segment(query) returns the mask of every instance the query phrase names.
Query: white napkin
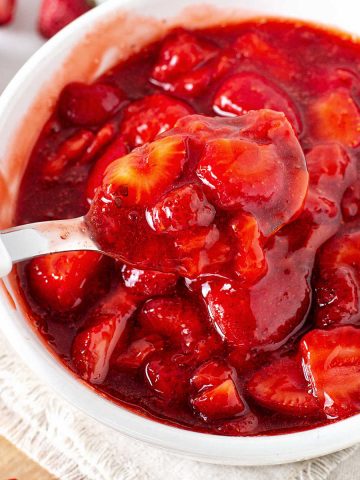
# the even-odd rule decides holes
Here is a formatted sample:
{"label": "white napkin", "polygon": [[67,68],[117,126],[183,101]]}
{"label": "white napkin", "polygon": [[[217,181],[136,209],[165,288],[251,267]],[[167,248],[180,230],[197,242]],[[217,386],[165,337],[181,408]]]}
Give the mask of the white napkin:
{"label": "white napkin", "polygon": [[[6,437],[45,468],[63,480],[169,480],[255,480],[353,480],[358,477],[360,462],[357,458],[358,451],[356,447],[316,460],[280,466],[255,468],[245,467],[229,467],[199,463],[178,457],[127,438],[100,424],[76,410],[53,392],[19,359],[16,353],[4,339],[0,337],[0,434]],[[35,26],[39,0],[18,0],[18,8],[15,22],[9,26],[0,28],[0,93],[23,62],[44,42],[36,33]]]}

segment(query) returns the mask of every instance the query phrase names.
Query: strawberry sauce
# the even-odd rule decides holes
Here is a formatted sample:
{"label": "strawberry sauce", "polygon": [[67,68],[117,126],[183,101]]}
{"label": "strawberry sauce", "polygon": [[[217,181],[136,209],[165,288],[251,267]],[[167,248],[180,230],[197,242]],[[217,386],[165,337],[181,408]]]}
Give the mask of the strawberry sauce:
{"label": "strawberry sauce", "polygon": [[86,215],[93,237],[113,258],[88,251],[40,257],[19,266],[19,280],[34,325],[53,351],[74,373],[119,404],[154,419],[184,428],[222,435],[252,435],[280,433],[319,426],[360,412],[360,182],[358,178],[360,143],[360,45],[347,37],[298,22],[269,20],[194,31],[177,29],[104,74],[95,84],[71,83],[60,94],[57,107],[41,132],[24,176],[17,204],[16,224]]}

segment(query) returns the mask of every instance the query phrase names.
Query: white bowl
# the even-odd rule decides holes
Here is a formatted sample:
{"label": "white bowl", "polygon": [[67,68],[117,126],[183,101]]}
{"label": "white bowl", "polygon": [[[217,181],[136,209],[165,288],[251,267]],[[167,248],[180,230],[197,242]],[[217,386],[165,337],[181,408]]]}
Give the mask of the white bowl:
{"label": "white bowl", "polygon": [[[71,80],[92,80],[102,71],[130,53],[163,33],[173,23],[179,22],[188,26],[208,25],[223,20],[267,14],[294,17],[327,23],[360,35],[356,0],[300,0],[252,0],[251,7],[256,10],[248,11],[248,0],[206,0],[208,5],[220,6],[222,10],[215,11],[201,6],[202,2],[191,0],[112,0],[93,10],[63,30],[40,49],[19,72],[0,98],[0,229],[10,225],[20,181],[30,153],[41,127],[47,118],[62,87]],[[125,434],[194,459],[216,463],[243,465],[278,464],[306,459],[336,451],[360,441],[360,415],[319,428],[284,435],[249,437],[226,437],[188,431],[158,423],[131,412],[105,399],[79,380],[52,355],[26,320],[26,309],[17,291],[17,286],[13,275],[0,284],[0,308],[1,328],[12,345],[39,377],[69,402],[99,421]],[[180,14],[184,7],[191,5],[192,11]]]}

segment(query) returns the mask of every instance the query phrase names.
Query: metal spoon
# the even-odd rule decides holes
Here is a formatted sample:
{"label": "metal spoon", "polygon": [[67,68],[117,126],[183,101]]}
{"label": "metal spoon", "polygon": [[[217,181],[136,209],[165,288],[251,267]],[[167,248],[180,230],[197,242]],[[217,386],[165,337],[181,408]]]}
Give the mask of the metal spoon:
{"label": "metal spoon", "polygon": [[74,219],[51,221],[39,222],[20,226],[0,231],[0,278],[10,273],[13,264],[45,254],[82,250],[100,251],[99,247],[94,243],[90,237],[86,224],[83,217],[79,217]]}

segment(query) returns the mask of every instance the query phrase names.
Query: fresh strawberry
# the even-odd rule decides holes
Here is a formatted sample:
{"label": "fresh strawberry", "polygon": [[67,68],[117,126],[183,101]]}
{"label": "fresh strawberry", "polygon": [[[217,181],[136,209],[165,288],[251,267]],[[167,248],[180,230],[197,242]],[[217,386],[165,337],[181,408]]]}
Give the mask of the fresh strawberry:
{"label": "fresh strawberry", "polygon": [[123,104],[125,100],[124,93],[118,88],[109,84],[101,83],[96,83],[89,85],[79,82],[75,82],[67,85],[60,94],[58,105],[59,112],[62,118],[71,124],[81,126],[98,126],[102,124],[115,114]]}
{"label": "fresh strawberry", "polygon": [[12,21],[15,7],[15,0],[0,0],[0,25],[4,25],[9,23]]}
{"label": "fresh strawberry", "polygon": [[328,330],[312,330],[304,336],[300,344],[303,366],[305,374],[311,385],[312,393],[317,399],[328,418],[342,418],[358,411],[360,407],[360,330],[350,326],[343,326]]}
{"label": "fresh strawberry", "polygon": [[231,345],[241,346],[249,350],[253,342],[254,333],[256,326],[255,319],[252,312],[250,302],[249,292],[228,279],[214,278],[213,280],[205,281],[202,287],[202,294],[210,319],[218,333]]}
{"label": "fresh strawberry", "polygon": [[89,290],[89,285],[99,269],[101,262],[102,256],[94,252],[70,252],[43,256],[32,260],[27,267],[27,271],[30,284],[31,292],[44,307],[49,308],[57,312],[64,312],[75,308],[82,304],[86,297]]}
{"label": "fresh strawberry", "polygon": [[87,147],[91,144],[94,138],[94,134],[90,130],[81,129],[65,140],[56,151],[50,154],[43,166],[43,176],[48,180],[53,180],[58,178],[65,170],[69,166],[81,158],[86,151]]}
{"label": "fresh strawberry", "polygon": [[232,417],[243,413],[246,409],[246,405],[240,394],[236,385],[237,381],[237,377],[235,371],[225,364],[214,361],[211,361],[198,368],[191,379],[191,384],[197,390],[196,394],[192,396],[190,401],[195,410],[206,420],[213,420]]}
{"label": "fresh strawberry", "polygon": [[87,182],[86,191],[86,195],[87,199],[91,201],[94,198],[97,188],[101,186],[104,178],[107,167],[114,161],[124,156],[128,153],[123,137],[119,135],[106,149],[102,155],[98,158],[96,162],[92,168]]}
{"label": "fresh strawberry", "polygon": [[172,237],[174,253],[174,256],[177,261],[179,274],[189,278],[194,278],[199,275],[208,271],[215,273],[220,267],[231,259],[231,247],[228,239],[225,234],[218,229],[216,225],[206,227],[198,227],[188,231],[186,230],[178,232]]}
{"label": "fresh strawberry", "polygon": [[126,350],[119,354],[116,359],[111,363],[119,369],[130,370],[135,370],[141,367],[149,356],[155,352],[159,352],[163,349],[164,343],[163,339],[157,335],[149,335],[142,338],[136,340],[131,343]]}
{"label": "fresh strawberry", "polygon": [[151,389],[154,391],[168,403],[180,403],[185,400],[187,394],[189,383],[189,376],[186,368],[178,365],[176,362],[176,354],[166,353],[165,352],[157,355],[148,362],[145,367],[145,379]]}
{"label": "fresh strawberry", "polygon": [[[267,110],[251,111],[247,115],[226,120],[207,120],[207,125],[214,123],[219,130],[214,132],[218,138],[207,141],[197,169],[197,175],[204,183],[209,199],[215,201],[218,207],[225,209],[243,209],[255,216],[264,235],[269,235],[293,218],[302,208],[308,185],[308,176],[305,165],[304,155],[291,127],[284,114]],[[220,131],[221,123],[230,127],[229,134],[224,133],[226,128]]]}
{"label": "fresh strawberry", "polygon": [[186,148],[184,139],[179,136],[168,136],[134,150],[127,156],[113,162],[108,168],[103,183],[111,186],[111,190],[118,195],[120,203],[127,206],[136,205],[145,205],[151,201],[157,194],[161,194],[179,175],[186,160]]}
{"label": "fresh strawberry", "polygon": [[152,270],[140,270],[127,265],[122,266],[122,277],[125,285],[129,292],[148,297],[152,296],[170,294],[174,289],[178,279],[177,275],[170,273],[160,272]]}
{"label": "fresh strawberry", "polygon": [[246,284],[253,284],[266,274],[267,269],[267,265],[263,248],[264,239],[260,232],[256,219],[251,215],[243,213],[238,213],[232,220],[230,225],[236,238],[236,248],[237,252],[235,262],[235,270],[240,279]]}
{"label": "fresh strawberry", "polygon": [[38,29],[42,36],[49,39],[68,24],[92,8],[92,2],[88,0],[42,0],[40,7],[38,22]]}
{"label": "fresh strawberry", "polygon": [[188,229],[192,227],[200,226],[205,227],[210,225],[214,219],[216,213],[215,209],[207,200],[203,192],[199,186],[195,184],[188,184],[177,188],[164,195],[158,203],[151,209],[147,213],[148,224],[158,233],[167,232],[174,232]]}
{"label": "fresh strawberry", "polygon": [[145,332],[158,334],[170,339],[173,344],[182,347],[183,351],[187,351],[194,346],[197,341],[201,338],[204,332],[204,326],[201,316],[196,307],[192,305],[189,301],[176,297],[161,297],[149,300],[143,305],[138,318],[140,324]]}
{"label": "fresh strawberry", "polygon": [[359,108],[346,89],[339,89],[331,91],[318,99],[314,102],[311,102],[309,113],[311,126],[311,131],[316,140],[329,141],[337,141],[349,147],[355,147],[359,145],[360,141],[360,113]]}
{"label": "fresh strawberry", "polygon": [[248,394],[261,405],[277,412],[284,414],[298,416],[310,416],[319,415],[321,410],[315,398],[308,392],[309,388],[301,367],[300,361],[292,358],[282,358],[267,366],[263,367],[253,375],[247,385]]}
{"label": "fresh strawberry", "polygon": [[[201,89],[205,87],[209,80],[207,70],[203,73],[200,68],[218,53],[218,49],[209,42],[196,37],[194,34],[183,31],[176,31],[169,35],[162,45],[157,62],[155,65],[151,75],[151,81],[168,91],[184,94],[196,95]],[[196,75],[198,71],[201,75]]]}
{"label": "fresh strawberry", "polygon": [[184,102],[163,94],[153,94],[132,102],[125,108],[121,125],[121,132],[131,148],[137,147],[154,140],[156,136],[173,127],[178,119],[193,113],[193,109]]}
{"label": "fresh strawberry", "polygon": [[214,96],[213,107],[215,113],[219,115],[232,116],[242,115],[252,110],[270,109],[284,113],[294,129],[295,133],[299,133],[301,129],[299,118],[299,114],[295,111],[295,106],[286,93],[266,78],[256,73],[248,72],[242,72],[229,77],[220,87]]}
{"label": "fresh strawberry", "polygon": [[72,348],[72,358],[75,369],[82,378],[94,384],[101,384],[105,379],[109,369],[109,363],[116,346],[125,334],[128,321],[137,308],[139,302],[139,298],[128,294],[121,285],[119,288],[112,292],[102,300],[87,314],[86,318],[85,329],[77,334],[74,340]]}

